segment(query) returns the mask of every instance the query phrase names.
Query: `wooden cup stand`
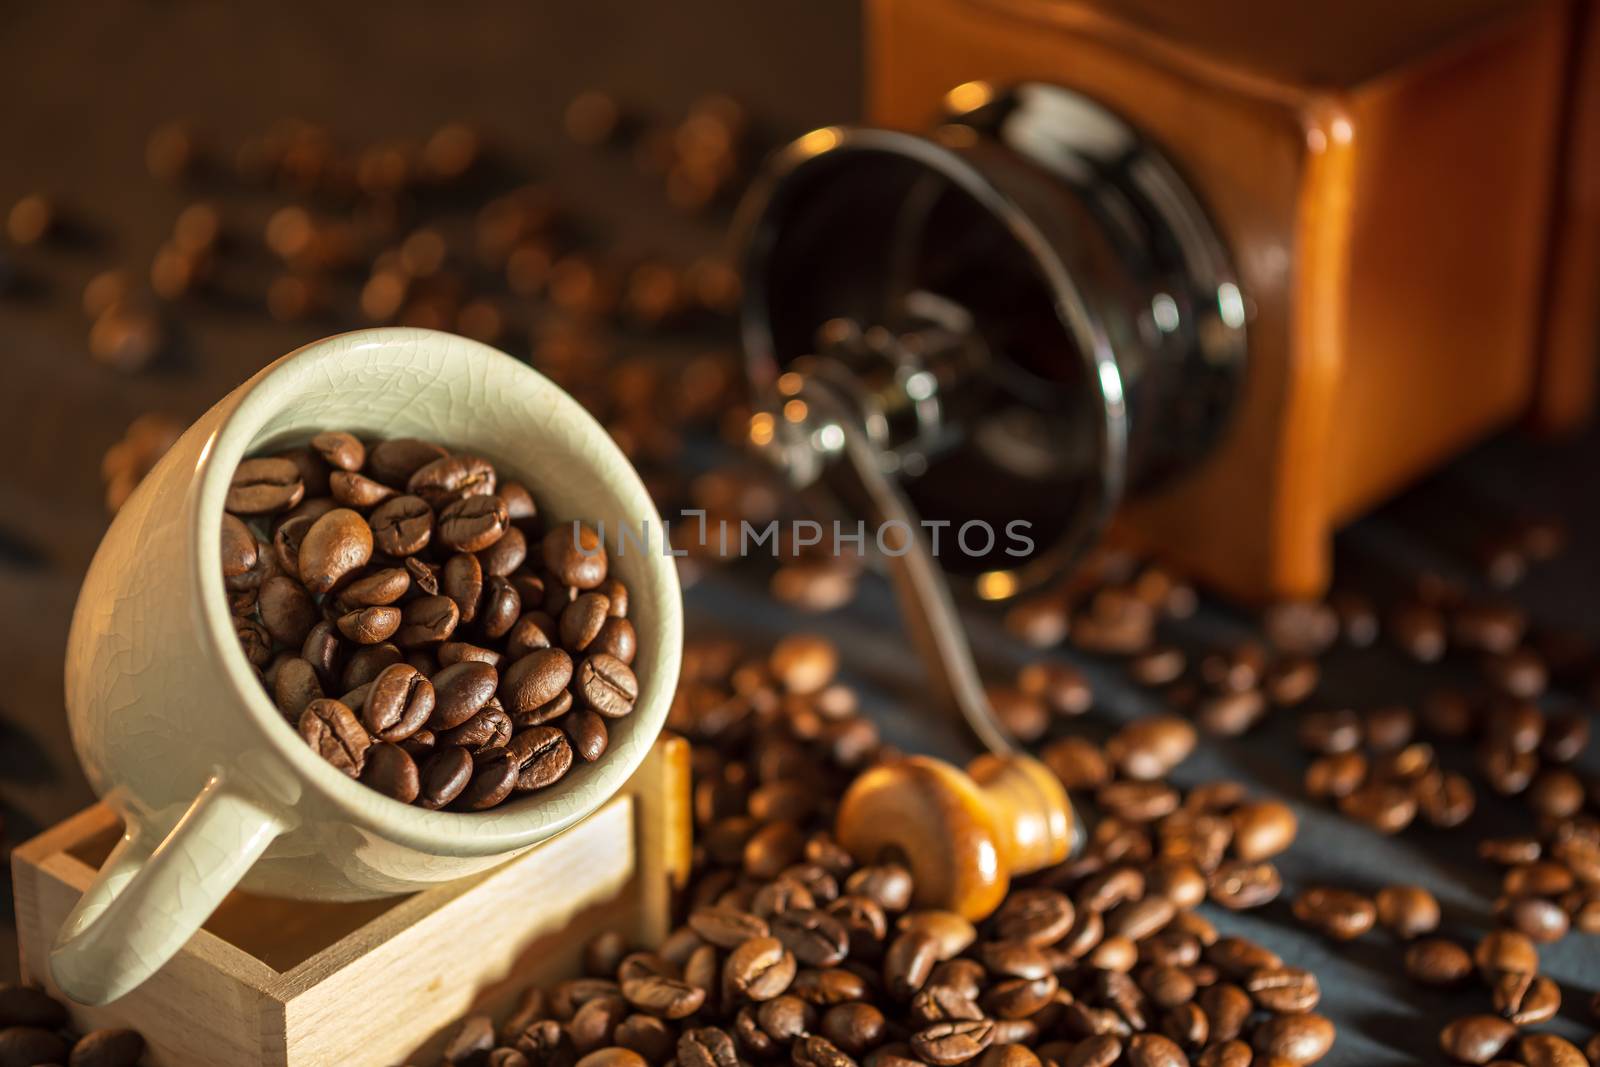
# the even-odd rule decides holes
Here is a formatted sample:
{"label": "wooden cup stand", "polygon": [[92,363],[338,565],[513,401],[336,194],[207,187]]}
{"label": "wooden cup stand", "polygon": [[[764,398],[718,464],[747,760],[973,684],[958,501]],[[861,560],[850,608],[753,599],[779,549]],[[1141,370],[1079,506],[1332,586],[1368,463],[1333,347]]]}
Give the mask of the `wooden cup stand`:
{"label": "wooden cup stand", "polygon": [[[657,944],[670,929],[673,893],[684,886],[690,867],[691,831],[689,744],[664,734],[621,792],[582,823],[489,872],[408,896],[358,903],[293,902],[234,892],[173,960],[142,986],[114,1003],[93,1009],[67,1002],[77,1029],[126,1025],[145,1035],[148,1067],[227,1064],[231,1067],[305,1067],[328,1064],[396,1064],[435,1061],[456,1018],[484,1011],[503,1021],[526,988],[578,974],[584,942],[598,932],[617,929],[639,944]],[[99,803],[16,848],[12,859],[23,981],[51,989],[46,957],[56,932],[121,833],[120,820]]]}

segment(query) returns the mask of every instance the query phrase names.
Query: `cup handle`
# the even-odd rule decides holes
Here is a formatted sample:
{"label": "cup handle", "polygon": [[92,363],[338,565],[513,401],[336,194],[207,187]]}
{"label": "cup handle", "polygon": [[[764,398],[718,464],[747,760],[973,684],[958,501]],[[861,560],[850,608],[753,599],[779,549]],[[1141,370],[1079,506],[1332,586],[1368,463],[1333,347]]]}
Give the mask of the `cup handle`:
{"label": "cup handle", "polygon": [[287,825],[264,807],[226,787],[221,776],[214,774],[169,834],[160,842],[150,842],[148,832],[127,831],[63,924],[50,953],[50,967],[56,986],[73,1000],[86,1005],[100,1005],[118,999],[145,981],[182,947]]}

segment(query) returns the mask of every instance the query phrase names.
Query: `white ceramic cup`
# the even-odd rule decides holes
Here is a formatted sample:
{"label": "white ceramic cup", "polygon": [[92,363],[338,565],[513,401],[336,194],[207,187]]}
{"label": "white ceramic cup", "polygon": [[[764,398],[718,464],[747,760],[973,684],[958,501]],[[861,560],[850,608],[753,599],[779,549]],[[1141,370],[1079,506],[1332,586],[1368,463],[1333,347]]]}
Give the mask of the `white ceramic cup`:
{"label": "white ceramic cup", "polygon": [[[140,984],[172,956],[234,887],[301,899],[352,900],[408,892],[487,869],[580,821],[613,795],[638,766],[663,725],[676,682],[682,645],[681,598],[673,559],[631,543],[618,553],[618,526],[663,528],[640,479],[600,425],[557,386],[525,365],[483,345],[435,331],[394,328],[354,332],[317,342],[276,361],[226,397],[189,429],[118,512],[89,569],[73,617],[66,662],[66,704],[74,743],[92,787],[125,819],[127,832],[64,925],[49,958],[54,981],[72,999],[90,1004],[110,1002]],[[323,429],[345,429],[366,437],[416,436],[481,456],[530,487],[549,522],[604,521],[612,574],[626,582],[638,643],[639,699],[630,716],[609,722],[610,748],[596,764],[577,763],[558,785],[482,813],[453,813],[403,805],[347,777],[317,756],[276,709],[235,639],[222,583],[219,536],[225,495],[238,461],[250,454],[298,445]]]}

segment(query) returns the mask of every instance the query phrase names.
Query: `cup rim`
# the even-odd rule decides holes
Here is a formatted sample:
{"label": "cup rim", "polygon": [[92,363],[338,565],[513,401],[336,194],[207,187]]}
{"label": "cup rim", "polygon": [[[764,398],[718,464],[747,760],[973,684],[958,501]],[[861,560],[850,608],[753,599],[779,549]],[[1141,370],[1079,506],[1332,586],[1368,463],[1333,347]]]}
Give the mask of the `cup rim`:
{"label": "cup rim", "polygon": [[583,793],[560,807],[536,802],[536,794],[486,812],[437,811],[401,803],[344,774],[313,753],[297,735],[254,674],[229,621],[221,572],[220,525],[233,468],[247,455],[265,422],[295,398],[262,389],[292,370],[297,374],[346,357],[357,350],[436,352],[454,362],[479,361],[523,378],[527,388],[550,395],[566,426],[580,433],[586,451],[610,455],[621,481],[608,487],[626,510],[661,527],[661,520],[637,472],[601,425],[563,389],[530,366],[484,344],[444,332],[411,327],[385,327],[333,335],[303,346],[272,362],[240,387],[236,402],[201,448],[187,522],[197,551],[193,552],[196,627],[209,655],[222,664],[234,697],[267,743],[295,772],[299,781],[350,820],[391,841],[440,855],[488,855],[513,851],[556,835],[611,800],[643,761],[665,722],[679,672],[683,629],[681,592],[674,562],[660,552],[641,552],[661,616],[648,634],[639,634],[640,651],[652,650],[657,669],[641,681],[639,697],[631,716],[642,716],[644,741],[625,755],[599,760]]}

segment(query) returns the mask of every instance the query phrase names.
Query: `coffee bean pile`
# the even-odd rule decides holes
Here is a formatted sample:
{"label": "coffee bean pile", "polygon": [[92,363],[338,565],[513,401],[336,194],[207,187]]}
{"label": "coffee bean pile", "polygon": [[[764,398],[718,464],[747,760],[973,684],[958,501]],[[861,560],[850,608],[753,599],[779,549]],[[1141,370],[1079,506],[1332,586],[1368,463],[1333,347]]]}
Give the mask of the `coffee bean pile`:
{"label": "coffee bean pile", "polygon": [[763,660],[722,642],[691,643],[670,725],[694,741],[696,863],[682,923],[661,945],[635,947],[608,933],[587,946],[586,976],[528,993],[518,1010],[498,1027],[488,1015],[469,1018],[451,1035],[444,1063],[501,1067],[721,1067],[786,1061],[805,1067],[1050,1067],[1294,1065],[1317,1062],[1334,1044],[1334,1025],[1316,1011],[1321,993],[1316,977],[1245,938],[1221,935],[1194,907],[1209,897],[1229,908],[1253,908],[1276,897],[1280,882],[1271,860],[1295,838],[1295,817],[1282,803],[1253,800],[1238,782],[1214,782],[1181,792],[1163,779],[1194,747],[1194,728],[1178,716],[1131,724],[1103,747],[1072,739],[1049,749],[1051,764],[1081,799],[1088,791],[1107,809],[1083,854],[1017,884],[994,916],[976,925],[953,913],[917,907],[911,874],[894,856],[850,856],[829,835],[837,800],[858,770],[896,755],[857,712],[855,693],[833,679],[836,651],[821,638],[786,638]]}
{"label": "coffee bean pile", "polygon": [[70,1033],[68,1013],[62,1005],[41,991],[28,987],[0,984],[0,1065],[23,1067],[45,1067],[56,1064],[72,1067],[139,1067],[145,1051],[145,1041],[136,1031],[111,1028],[95,1030],[78,1037]]}
{"label": "coffee bean pile", "polygon": [[[1600,782],[1575,768],[1590,741],[1590,705],[1600,692],[1594,649],[1571,635],[1541,629],[1503,596],[1474,594],[1462,583],[1428,572],[1408,576],[1387,610],[1365,593],[1340,590],[1324,601],[1275,604],[1262,615],[1259,633],[1225,649],[1197,649],[1163,643],[1162,622],[1186,615],[1193,601],[1161,568],[1104,551],[1067,586],[1012,610],[1007,621],[1014,635],[1041,648],[1065,639],[1090,652],[1122,656],[1135,682],[1159,691],[1206,733],[1229,736],[1257,726],[1272,708],[1295,708],[1295,734],[1311,758],[1304,775],[1305,794],[1378,832],[1394,836],[1419,823],[1438,830],[1469,827],[1482,791],[1522,801],[1531,820],[1524,836],[1479,838],[1478,854],[1501,869],[1501,889],[1484,918],[1498,928],[1467,944],[1439,936],[1440,904],[1420,886],[1388,885],[1375,895],[1335,885],[1308,885],[1295,895],[1291,911],[1298,921],[1337,943],[1355,940],[1382,926],[1398,940],[1405,973],[1421,985],[1461,990],[1488,1010],[1450,1022],[1439,1037],[1444,1054],[1461,1063],[1582,1064],[1600,1061],[1600,1035],[1582,1051],[1558,1035],[1523,1030],[1553,1019],[1561,1007],[1561,987],[1539,972],[1538,945],[1559,940],[1573,930],[1600,934]],[[1363,709],[1315,706],[1323,658],[1331,654],[1382,656],[1390,649],[1434,672],[1465,667],[1477,673],[1477,685],[1433,686],[1415,706],[1387,702]],[[1093,702],[1080,674],[1063,666],[1033,663],[1009,686],[990,690],[997,712],[1026,741],[1046,735],[1054,713],[1079,714]],[[1515,583],[1530,562],[1550,560],[1566,538],[1555,523],[1524,521],[1486,557],[1485,583],[1501,589]],[[1069,738],[1044,750],[1057,773],[1069,773],[1093,747]],[[1166,598],[1179,589],[1177,611]]]}
{"label": "coffee bean pile", "polygon": [[339,770],[400,802],[478,812],[561,781],[575,761],[598,761],[608,748],[608,722],[630,714],[639,692],[631,665],[637,646],[625,584],[609,576],[605,548],[592,528],[566,523],[545,530],[533,494],[480,458],[410,437],[366,443],[347,431],[317,433],[305,447],[242,461],[229,484],[221,533],[223,574],[236,634],[278,708],[316,752]]}

